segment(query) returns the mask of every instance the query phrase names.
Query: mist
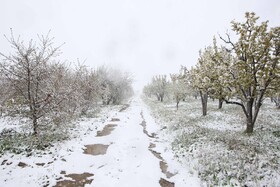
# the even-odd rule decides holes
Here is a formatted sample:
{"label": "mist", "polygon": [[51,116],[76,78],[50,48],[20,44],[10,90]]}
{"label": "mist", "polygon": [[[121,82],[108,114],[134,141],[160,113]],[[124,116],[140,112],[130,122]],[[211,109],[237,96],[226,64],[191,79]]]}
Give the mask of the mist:
{"label": "mist", "polygon": [[[88,66],[93,68],[104,64],[108,66],[115,67],[131,73],[134,78],[134,88],[139,91],[154,75],[178,72],[181,65],[189,67],[197,63],[198,51],[211,43],[214,35],[226,33],[230,28],[230,20],[243,20],[245,11],[254,11],[259,16],[261,21],[269,20],[270,26],[275,26],[280,19],[280,2],[275,0],[267,1],[250,0],[245,2],[241,0],[234,1],[222,0],[208,1],[204,0],[194,1],[172,0],[121,0],[117,1],[113,0],[94,1],[86,0],[81,1],[69,0],[53,0],[47,1],[29,0],[25,1],[13,0],[2,0],[0,15],[1,19],[0,34],[10,36],[10,28],[12,28],[15,36],[19,35],[27,41],[32,38],[36,38],[37,34],[44,35],[51,31],[51,36],[55,36],[55,43],[59,45],[65,43],[61,49],[63,54],[59,57],[63,60],[74,61],[82,61]],[[0,51],[9,52],[9,45],[4,36],[0,38]]]}

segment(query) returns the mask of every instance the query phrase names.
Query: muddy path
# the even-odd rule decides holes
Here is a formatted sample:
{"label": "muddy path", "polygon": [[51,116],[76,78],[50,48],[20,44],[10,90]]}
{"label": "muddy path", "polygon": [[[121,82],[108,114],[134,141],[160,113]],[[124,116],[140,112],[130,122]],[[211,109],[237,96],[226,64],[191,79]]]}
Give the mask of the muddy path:
{"label": "muddy path", "polygon": [[91,184],[94,179],[91,179],[92,176],[94,176],[94,174],[88,173],[84,172],[86,173],[77,174],[73,173],[74,174],[67,174],[67,176],[65,171],[61,171],[61,174],[64,174],[64,177],[69,178],[69,179],[62,180],[57,182],[58,183],[54,186],[57,187],[83,187],[87,184]]}
{"label": "muddy path", "polygon": [[[64,186],[69,187],[90,185],[91,186],[106,186],[110,187],[117,186],[123,186],[139,184],[146,186],[174,187],[175,183],[169,179],[176,175],[168,170],[168,164],[160,153],[156,151],[157,146],[157,142],[159,138],[156,133],[149,133],[147,125],[141,107],[137,108],[133,106],[135,110],[127,110],[127,108],[132,106],[127,104],[117,113],[113,116],[101,130],[97,131],[95,135],[89,143],[84,145],[83,154],[93,156],[87,158],[92,160],[92,172],[70,173],[64,171],[60,174],[64,177],[60,177],[57,182],[56,187]],[[152,176],[150,183],[142,179],[147,179],[147,176]],[[139,123],[134,122],[139,120]]]}
{"label": "muddy path", "polygon": [[100,137],[109,135],[114,130],[117,125],[113,124],[109,124],[105,126],[102,131],[97,131],[97,133],[96,137]]}
{"label": "muddy path", "polygon": [[[44,158],[40,157],[32,159],[26,158],[15,160],[5,157],[0,162],[0,167],[9,169],[6,173],[9,181],[0,186],[27,186],[31,186],[80,187],[84,186],[109,187],[123,186],[124,187],[143,187],[141,186],[155,187],[194,186],[192,185],[187,185],[185,174],[181,169],[179,164],[172,159],[172,154],[166,147],[165,137],[160,132],[160,128],[146,109],[140,98],[135,98],[130,104],[124,105],[121,109],[117,108],[108,115],[104,115],[104,120],[90,119],[80,121],[81,130],[76,137],[56,147],[52,151],[52,155],[45,155]],[[14,179],[16,175],[19,182],[15,184]],[[88,133],[84,133],[86,129],[92,129]]]}
{"label": "muddy path", "polygon": [[[161,178],[159,182],[159,183],[161,186],[162,187],[174,187],[175,185],[176,184],[167,180],[168,179],[176,175],[176,172],[175,174],[168,171],[168,165],[164,159],[159,152],[155,151],[154,148],[156,148],[156,144],[151,142],[150,143],[148,148],[151,153],[159,160],[159,166],[163,174],[165,174],[165,175],[167,179]],[[142,110],[140,114],[142,119],[143,120],[140,125],[143,127],[143,133],[151,139],[158,139],[157,135],[154,133],[149,134],[147,130],[147,126],[146,122],[144,118],[144,117]]]}
{"label": "muddy path", "polygon": [[98,144],[93,144],[89,145],[85,145],[86,149],[84,149],[84,154],[97,155],[102,155],[106,154],[107,150],[109,146],[110,145]]}

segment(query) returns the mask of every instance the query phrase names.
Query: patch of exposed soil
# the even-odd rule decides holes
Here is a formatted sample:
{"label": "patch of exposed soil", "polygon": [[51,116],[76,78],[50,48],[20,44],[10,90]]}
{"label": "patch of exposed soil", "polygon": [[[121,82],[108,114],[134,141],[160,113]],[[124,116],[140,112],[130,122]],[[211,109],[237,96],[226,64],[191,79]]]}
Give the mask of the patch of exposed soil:
{"label": "patch of exposed soil", "polygon": [[65,175],[66,174],[66,170],[65,172],[64,170],[59,173]]}
{"label": "patch of exposed soil", "polygon": [[109,124],[105,126],[102,131],[98,131],[96,137],[106,136],[110,134],[115,128],[117,125],[113,124]]}
{"label": "patch of exposed soil", "polygon": [[151,135],[147,132],[146,127],[146,121],[145,121],[143,116],[143,112],[141,112],[141,116],[143,120],[140,125],[143,127],[143,133],[145,134],[150,138],[157,138],[155,133],[152,133]]}
{"label": "patch of exposed soil", "polygon": [[111,122],[116,122],[121,120],[117,118],[113,118],[112,117]]}
{"label": "patch of exposed soil", "polygon": [[1,165],[5,165],[8,160],[3,160],[1,164]]}
{"label": "patch of exposed soil", "polygon": [[125,104],[124,107],[123,107],[118,111],[121,112],[122,112],[126,110],[130,105],[129,104]]}
{"label": "patch of exposed soil", "polygon": [[157,146],[153,143],[150,143],[149,148],[150,149],[155,148]]}
{"label": "patch of exposed soil", "polygon": [[19,162],[18,165],[19,167],[24,168],[28,166],[27,164],[23,162]]}
{"label": "patch of exposed soil", "polygon": [[168,166],[167,164],[162,157],[161,154],[155,151],[150,148],[151,149],[149,149],[154,156],[160,160],[160,166],[162,173],[164,173],[168,179],[169,178],[170,178],[174,176],[175,175],[177,174],[174,174],[168,171]]}
{"label": "patch of exposed soil", "polygon": [[98,155],[102,155],[106,154],[107,150],[109,146],[110,145],[98,144],[94,144],[90,145],[85,145],[86,149],[84,149],[84,154]]}
{"label": "patch of exposed soil", "polygon": [[44,163],[34,163],[38,166],[44,166],[46,164]]}
{"label": "patch of exposed soil", "polygon": [[[167,178],[170,178],[177,174],[174,174],[168,171],[168,166],[167,164],[159,152],[154,151],[153,148],[157,147],[156,146],[154,143],[150,143],[149,147],[149,151],[151,151],[151,152],[156,158],[160,160],[160,166],[162,173],[164,173],[165,174]],[[143,133],[147,135],[148,137],[153,138],[157,138],[155,133],[151,133],[153,134],[149,135],[146,129],[146,122],[143,115],[143,112],[141,112],[141,116],[143,120],[140,125],[143,127]],[[166,179],[161,179],[160,182],[161,186],[164,187],[170,187],[174,186],[174,183],[171,183],[165,180]]]}
{"label": "patch of exposed soil", "polygon": [[168,171],[168,166],[166,162],[162,160],[160,162],[160,166],[162,173],[164,173],[168,179],[169,178],[170,178],[174,176],[175,174],[172,173]]}
{"label": "patch of exposed soil", "polygon": [[65,180],[57,182],[58,183],[54,186],[57,187],[83,187],[87,184],[91,184],[93,180],[94,179],[87,179],[90,177],[94,176],[94,174],[88,173],[84,173],[80,174],[69,174],[64,176],[67,177],[72,178],[69,180]]}
{"label": "patch of exposed soil", "polygon": [[156,138],[156,134],[154,133],[151,134],[151,135],[147,132],[146,127],[146,121],[143,120],[140,125],[143,127],[143,133],[145,134],[150,138]]}
{"label": "patch of exposed soil", "polygon": [[154,156],[160,160],[163,160],[163,157],[162,159],[161,154],[151,149],[149,149]]}
{"label": "patch of exposed soil", "polygon": [[161,186],[162,187],[175,187],[175,184],[172,182],[170,182],[162,178],[161,178],[159,182]]}

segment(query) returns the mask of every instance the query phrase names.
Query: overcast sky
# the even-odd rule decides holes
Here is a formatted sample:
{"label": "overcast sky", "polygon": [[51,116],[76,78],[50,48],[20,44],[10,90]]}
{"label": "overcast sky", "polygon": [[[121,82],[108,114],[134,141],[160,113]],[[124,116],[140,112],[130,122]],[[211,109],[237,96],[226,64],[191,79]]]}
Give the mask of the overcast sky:
{"label": "overcast sky", "polygon": [[0,52],[6,52],[11,50],[3,35],[9,35],[11,27],[16,35],[20,35],[27,40],[34,38],[39,34],[45,34],[51,29],[51,35],[55,37],[55,44],[67,43],[62,48],[63,54],[60,58],[75,62],[78,57],[81,61],[86,60],[85,64],[93,68],[105,64],[109,66],[118,67],[133,74],[135,78],[135,86],[139,88],[148,82],[153,75],[174,73],[179,71],[180,65],[191,66],[196,63],[199,49],[211,44],[213,36],[230,30],[230,21],[234,19],[238,21],[243,21],[245,11],[255,11],[262,21],[269,20],[270,26],[280,26],[280,0],[274,0],[161,0],[0,0]]}

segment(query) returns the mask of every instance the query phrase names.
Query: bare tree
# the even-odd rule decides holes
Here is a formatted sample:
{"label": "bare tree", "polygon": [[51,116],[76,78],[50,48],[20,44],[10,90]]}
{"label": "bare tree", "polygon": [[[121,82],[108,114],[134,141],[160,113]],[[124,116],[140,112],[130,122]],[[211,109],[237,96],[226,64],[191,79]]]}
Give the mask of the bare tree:
{"label": "bare tree", "polygon": [[38,130],[38,120],[46,114],[46,110],[51,102],[53,97],[46,86],[48,81],[49,74],[49,70],[48,66],[51,62],[59,53],[59,47],[52,47],[53,38],[49,38],[49,33],[46,37],[42,36],[38,37],[39,38],[39,42],[38,46],[33,40],[30,40],[27,46],[24,43],[20,38],[15,39],[12,30],[10,40],[6,37],[8,41],[14,50],[13,54],[7,55],[0,53],[2,60],[0,65],[1,71],[5,78],[9,82],[17,96],[17,100],[28,107],[28,110],[24,114],[32,120],[33,130],[33,134],[37,136]]}

